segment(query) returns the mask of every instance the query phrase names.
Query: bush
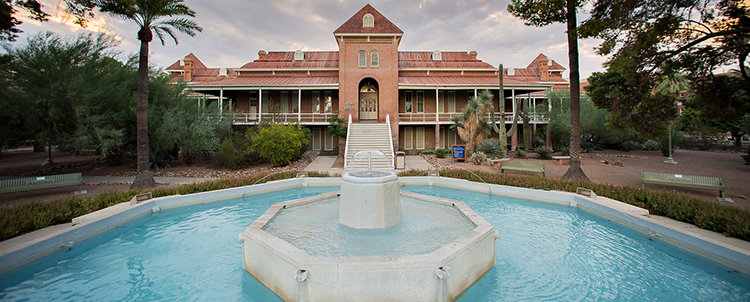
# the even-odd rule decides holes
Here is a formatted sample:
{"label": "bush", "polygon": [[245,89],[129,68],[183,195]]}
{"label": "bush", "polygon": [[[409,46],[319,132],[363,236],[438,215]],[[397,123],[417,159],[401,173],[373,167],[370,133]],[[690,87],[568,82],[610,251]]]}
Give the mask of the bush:
{"label": "bush", "polygon": [[487,158],[486,154],[481,151],[477,151],[471,156],[470,160],[476,165],[481,165]]}
{"label": "bush", "polygon": [[652,140],[647,140],[643,145],[643,149],[649,151],[653,151],[660,150],[660,143],[656,140],[650,139]]}
{"label": "bush", "polygon": [[747,155],[742,155],[742,157],[745,161],[745,165],[746,165],[750,166],[750,148],[748,148],[747,151]]}
{"label": "bush", "polygon": [[643,149],[643,145],[636,141],[630,140],[626,141],[625,141],[620,144],[620,149],[627,152],[635,150],[639,150]]}
{"label": "bush", "polygon": [[442,149],[439,148],[435,150],[434,153],[435,154],[437,158],[444,158],[446,153],[447,152],[443,149]]}
{"label": "bush", "polygon": [[515,153],[514,157],[517,158],[523,159],[527,158],[527,156],[526,152],[522,149],[517,149],[515,152]]}
{"label": "bush", "polygon": [[570,149],[567,147],[562,147],[562,149],[561,147],[559,151],[561,154],[561,156],[569,156],[570,154]]}
{"label": "bush", "polygon": [[219,152],[216,157],[219,166],[231,169],[240,169],[259,162],[260,160],[259,155],[251,150],[253,138],[256,134],[257,129],[253,128],[249,128],[244,131],[234,131],[229,133],[222,141],[219,148]]}
{"label": "bush", "polygon": [[489,139],[483,141],[477,146],[476,150],[484,153],[487,157],[495,159],[498,158],[502,158],[506,156],[507,152],[505,148],[504,144],[502,144],[500,140],[496,139]]}
{"label": "bush", "polygon": [[253,140],[252,150],[258,153],[262,158],[270,161],[272,167],[284,166],[300,158],[302,154],[307,151],[311,135],[309,129],[300,127],[297,125],[291,124],[287,125],[272,123],[270,124],[261,125],[258,135]]}
{"label": "bush", "polygon": [[552,159],[552,155],[551,157],[552,152],[553,152],[551,148],[544,146],[540,146],[534,149],[536,153],[538,158],[541,159],[547,160]]}

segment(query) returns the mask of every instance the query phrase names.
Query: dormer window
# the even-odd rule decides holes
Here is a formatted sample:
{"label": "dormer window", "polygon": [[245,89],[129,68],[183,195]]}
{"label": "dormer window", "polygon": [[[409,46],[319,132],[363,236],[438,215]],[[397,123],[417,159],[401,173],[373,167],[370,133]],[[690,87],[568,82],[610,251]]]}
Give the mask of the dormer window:
{"label": "dormer window", "polygon": [[228,70],[227,72],[227,68],[221,67],[223,68],[220,68],[219,72],[219,76],[227,76]]}
{"label": "dormer window", "polygon": [[507,72],[508,76],[515,76],[515,69],[511,67],[509,67]]}
{"label": "dormer window", "polygon": [[363,27],[374,27],[374,18],[372,14],[365,14],[363,18]]}
{"label": "dormer window", "polygon": [[304,52],[301,50],[296,50],[294,56],[294,60],[297,61],[304,61]]}
{"label": "dormer window", "polygon": [[377,51],[373,51],[371,54],[371,66],[379,66],[379,54]]}
{"label": "dormer window", "polygon": [[363,50],[358,53],[358,66],[366,66],[366,54]]}
{"label": "dormer window", "polygon": [[432,60],[435,61],[442,61],[442,55],[440,51],[438,50],[434,50],[432,54]]}

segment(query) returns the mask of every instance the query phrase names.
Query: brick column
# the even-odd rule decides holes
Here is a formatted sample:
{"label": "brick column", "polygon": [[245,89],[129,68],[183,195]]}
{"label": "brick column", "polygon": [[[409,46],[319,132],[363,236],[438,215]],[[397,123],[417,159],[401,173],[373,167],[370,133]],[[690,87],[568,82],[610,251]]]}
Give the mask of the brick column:
{"label": "brick column", "polygon": [[441,125],[437,124],[435,126],[435,149],[441,148],[440,147],[440,138],[441,140],[440,133],[440,126]]}

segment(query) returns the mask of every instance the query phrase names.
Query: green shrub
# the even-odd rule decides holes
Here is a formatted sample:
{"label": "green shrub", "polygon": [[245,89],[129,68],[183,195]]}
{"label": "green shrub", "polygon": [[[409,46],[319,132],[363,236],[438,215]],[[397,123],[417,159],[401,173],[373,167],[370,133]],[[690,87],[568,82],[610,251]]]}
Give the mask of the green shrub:
{"label": "green shrub", "polygon": [[569,156],[570,154],[570,149],[567,147],[561,147],[559,151],[562,157],[563,156]]}
{"label": "green shrub", "polygon": [[437,158],[444,158],[446,154],[446,151],[443,149],[438,148],[438,149],[435,150],[434,153],[435,154]]}
{"label": "green shrub", "polygon": [[[660,149],[663,156],[669,156],[669,135],[664,135],[666,136],[659,137],[658,140],[660,144]],[[679,146],[684,137],[680,132],[673,129],[671,134],[672,138],[671,143],[672,148],[672,152]]]}
{"label": "green shrub", "polygon": [[627,152],[635,150],[641,150],[643,149],[643,145],[636,141],[630,140],[620,143],[620,149]]}
{"label": "green shrub", "polygon": [[486,154],[485,154],[481,151],[477,151],[471,156],[470,160],[476,165],[481,165],[487,158]]}
{"label": "green shrub", "polygon": [[310,135],[309,129],[301,127],[291,124],[287,125],[272,123],[270,124],[260,125],[260,129],[253,141],[252,150],[258,153],[260,157],[270,161],[272,167],[284,166],[298,159],[307,149],[309,145]]}
{"label": "green shrub", "polygon": [[750,148],[748,148],[747,151],[747,155],[743,155],[741,156],[745,161],[745,165],[749,165],[750,167]]}
{"label": "green shrub", "polygon": [[522,149],[517,149],[515,152],[515,156],[513,157],[523,159],[527,158],[527,156],[526,152]]}
{"label": "green shrub", "polygon": [[534,149],[536,153],[538,158],[541,159],[547,160],[552,159],[552,155],[551,157],[552,152],[553,152],[551,148],[544,146],[540,146]]}
{"label": "green shrub", "polygon": [[496,139],[488,139],[483,141],[477,146],[476,150],[484,153],[487,157],[495,159],[498,158],[502,158],[506,156],[507,152],[504,144],[502,144],[500,140]]}
{"label": "green shrub", "polygon": [[239,153],[235,147],[235,143],[232,137],[229,136],[222,141],[219,152],[217,155],[217,159],[219,163],[219,165],[230,169],[238,169],[238,163],[241,161],[239,157]]}
{"label": "green shrub", "polygon": [[216,156],[217,160],[219,166],[231,169],[240,169],[259,162],[260,160],[259,155],[251,149],[254,136],[256,135],[257,129],[253,128],[248,128],[244,131],[238,130],[229,133],[222,141],[219,148],[219,152]]}
{"label": "green shrub", "polygon": [[649,151],[653,151],[660,150],[661,147],[659,141],[651,139],[643,143],[643,149]]}

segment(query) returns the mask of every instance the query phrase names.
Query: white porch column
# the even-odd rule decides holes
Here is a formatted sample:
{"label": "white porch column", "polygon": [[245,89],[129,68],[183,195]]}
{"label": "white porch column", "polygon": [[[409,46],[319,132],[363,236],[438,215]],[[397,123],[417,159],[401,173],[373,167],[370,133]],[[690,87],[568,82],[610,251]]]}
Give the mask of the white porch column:
{"label": "white porch column", "polygon": [[515,93],[515,89],[512,89],[512,112],[515,117],[516,111],[516,104]]}
{"label": "white porch column", "polygon": [[438,107],[439,105],[439,90],[437,86],[435,90],[436,94],[436,101],[435,99],[436,105],[436,109],[435,114],[436,112],[436,117],[435,119],[437,123],[439,120],[439,113],[440,111]]}
{"label": "white porch column", "polygon": [[477,97],[478,96],[478,92],[476,87],[475,86],[474,93],[474,97]]}
{"label": "white porch column", "polygon": [[260,122],[262,119],[262,88],[259,88],[258,103],[258,121]]}
{"label": "white porch column", "polygon": [[220,88],[220,93],[218,105],[219,106],[219,110],[220,116],[223,112],[223,88]]}
{"label": "white porch column", "polygon": [[298,88],[298,122],[301,123],[301,88]]}

